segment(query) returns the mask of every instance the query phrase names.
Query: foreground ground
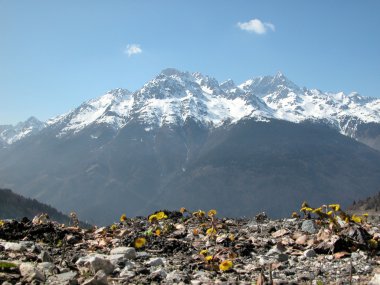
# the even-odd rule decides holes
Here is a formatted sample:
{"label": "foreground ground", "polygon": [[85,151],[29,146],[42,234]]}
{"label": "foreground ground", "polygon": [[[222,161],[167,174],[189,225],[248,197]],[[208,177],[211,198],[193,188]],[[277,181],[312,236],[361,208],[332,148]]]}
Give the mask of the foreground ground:
{"label": "foreground ground", "polygon": [[184,208],[177,212],[158,212],[151,216],[131,219],[122,216],[119,222],[107,227],[87,229],[77,228],[75,218],[71,226],[66,226],[50,221],[43,216],[37,217],[32,221],[25,219],[21,221],[8,220],[0,221],[0,285],[17,284],[149,284],[155,283],[168,284],[352,284],[380,284],[380,275],[376,273],[380,262],[378,239],[380,235],[380,229],[373,224],[366,222],[366,218],[342,220],[340,211],[331,212],[327,216],[323,212],[308,218],[301,217],[279,220],[270,220],[263,214],[259,214],[253,219],[229,219],[217,218],[216,211],[188,213]]}

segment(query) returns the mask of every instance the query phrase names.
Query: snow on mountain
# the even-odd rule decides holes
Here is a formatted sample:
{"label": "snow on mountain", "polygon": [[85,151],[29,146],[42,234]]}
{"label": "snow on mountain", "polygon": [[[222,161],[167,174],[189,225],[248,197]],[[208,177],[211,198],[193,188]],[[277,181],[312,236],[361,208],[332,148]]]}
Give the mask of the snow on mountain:
{"label": "snow on mountain", "polygon": [[268,76],[251,79],[239,85],[239,88],[246,91],[261,97],[268,107],[272,109],[275,118],[298,123],[307,120],[318,120],[326,122],[338,128],[344,135],[354,136],[354,130],[355,126],[360,123],[380,123],[380,99],[364,97],[355,92],[347,95],[342,92],[336,93],[325,93],[319,90],[315,89],[300,88],[288,79],[283,74],[279,73],[273,77]]}
{"label": "snow on mountain", "polygon": [[125,89],[115,89],[98,98],[87,101],[74,110],[49,120],[46,124],[31,119],[14,127],[10,126],[1,126],[0,131],[0,140],[10,144],[30,134],[40,130],[46,126],[57,130],[59,137],[77,133],[89,126],[102,125],[118,130],[134,119],[144,125],[146,131],[166,125],[183,125],[186,120],[190,118],[208,127],[216,127],[226,124],[235,123],[242,119],[249,118],[266,121],[272,118],[284,120],[298,123],[307,120],[322,121],[336,127],[341,133],[354,137],[357,125],[361,123],[380,123],[380,99],[364,97],[356,93],[326,93],[316,89],[300,88],[280,72],[273,76],[264,76],[251,79],[237,86],[231,79],[220,83],[214,78],[197,73],[182,72],[171,68],[164,70],[140,89],[132,93]]}
{"label": "snow on mountain", "polygon": [[128,113],[131,108],[131,104],[133,101],[130,91],[123,89],[116,89],[108,92],[102,96],[84,103],[74,110],[63,115],[53,118],[47,122],[47,126],[62,127],[59,136],[72,133],[76,133],[88,126],[95,123],[98,124],[105,124],[116,129],[122,127],[125,122],[125,118],[128,117]]}
{"label": "snow on mountain", "polygon": [[23,122],[21,122],[14,126],[10,125],[6,125],[0,126],[0,141],[1,141],[6,144],[11,144],[20,140],[28,136],[38,132],[44,128],[45,124],[34,117],[30,117],[30,118]]}

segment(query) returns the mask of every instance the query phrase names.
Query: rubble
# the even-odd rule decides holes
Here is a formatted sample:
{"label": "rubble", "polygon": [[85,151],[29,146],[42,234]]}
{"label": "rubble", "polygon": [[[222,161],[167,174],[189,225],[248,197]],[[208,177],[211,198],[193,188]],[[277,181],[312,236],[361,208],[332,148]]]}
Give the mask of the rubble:
{"label": "rubble", "polygon": [[253,284],[333,284],[379,284],[380,249],[377,243],[380,233],[379,228],[367,222],[356,223],[350,222],[337,229],[333,229],[316,218],[305,219],[299,218],[272,220],[262,213],[253,219],[234,219],[216,218],[216,212],[198,212],[194,215],[184,210],[180,212],[160,211],[153,217],[124,218],[118,223],[106,227],[86,229],[77,226],[70,227],[48,220],[41,219],[32,221],[25,219],[21,221],[7,220],[0,226],[0,285],[17,284],[65,284],[69,285],[80,284],[94,285],[119,284]]}

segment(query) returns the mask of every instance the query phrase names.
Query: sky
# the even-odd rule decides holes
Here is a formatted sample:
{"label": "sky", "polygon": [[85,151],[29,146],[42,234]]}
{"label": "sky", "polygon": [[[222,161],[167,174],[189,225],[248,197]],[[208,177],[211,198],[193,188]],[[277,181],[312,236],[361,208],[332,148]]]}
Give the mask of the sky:
{"label": "sky", "polygon": [[311,1],[297,0],[232,0],[137,0],[133,1],[125,0],[0,0],[0,124],[14,124],[31,116],[44,120],[69,111],[85,101],[100,96],[113,88],[124,88],[134,91],[141,87],[164,69],[170,67],[184,71],[199,72],[214,77],[221,82],[230,78],[239,84],[250,78],[263,75],[273,75],[280,71],[299,86],[334,92],[343,91],[347,93],[355,91],[365,96],[380,97],[380,1],[328,0]]}

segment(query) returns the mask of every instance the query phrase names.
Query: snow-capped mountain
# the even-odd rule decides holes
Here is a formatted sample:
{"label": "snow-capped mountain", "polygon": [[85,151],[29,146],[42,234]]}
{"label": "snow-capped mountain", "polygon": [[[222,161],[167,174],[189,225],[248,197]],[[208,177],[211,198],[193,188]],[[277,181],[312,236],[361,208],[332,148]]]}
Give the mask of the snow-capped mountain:
{"label": "snow-capped mountain", "polygon": [[46,124],[40,121],[36,118],[34,117],[30,117],[30,118],[23,122],[21,122],[14,126],[10,125],[4,125],[0,126],[0,143],[7,144],[11,144],[33,134],[35,134],[42,130],[46,125]]}
{"label": "snow-capped mountain", "polygon": [[[223,215],[240,216],[265,211],[277,216],[286,216],[305,200],[313,204],[340,202],[344,205],[377,192],[380,182],[380,99],[362,97],[358,94],[330,93],[299,87],[281,74],[251,79],[239,85],[230,80],[220,83],[214,78],[197,73],[182,72],[174,69],[166,69],[139,89],[133,92],[123,89],[115,89],[98,98],[85,102],[75,109],[44,123],[18,125],[19,131],[3,140],[7,147],[0,148],[0,187],[5,187],[55,206],[65,212],[75,211],[90,222],[109,223],[125,211],[129,216],[149,214],[154,209],[176,209],[182,206],[190,209],[217,208]],[[17,127],[1,126],[0,131],[4,136]]]}
{"label": "snow-capped mountain", "polygon": [[171,68],[163,70],[160,74],[133,93],[125,89],[115,89],[98,98],[84,103],[74,110],[49,120],[46,124],[33,120],[2,130],[0,136],[4,143],[10,144],[38,131],[46,127],[57,130],[57,137],[62,137],[79,132],[90,126],[102,125],[117,131],[132,121],[145,125],[146,132],[158,127],[170,125],[180,126],[184,124],[187,119],[191,119],[209,128],[214,128],[224,125],[233,124],[243,119],[253,119],[261,121],[267,121],[271,119],[279,119],[297,123],[310,120],[326,123],[345,135],[359,139],[358,131],[361,126],[370,123],[380,124],[380,99],[364,97],[356,93],[328,93],[315,89],[301,88],[287,78],[280,72],[273,76],[267,76],[250,79],[237,86],[232,79],[220,83],[214,78],[197,73],[182,72]]}

